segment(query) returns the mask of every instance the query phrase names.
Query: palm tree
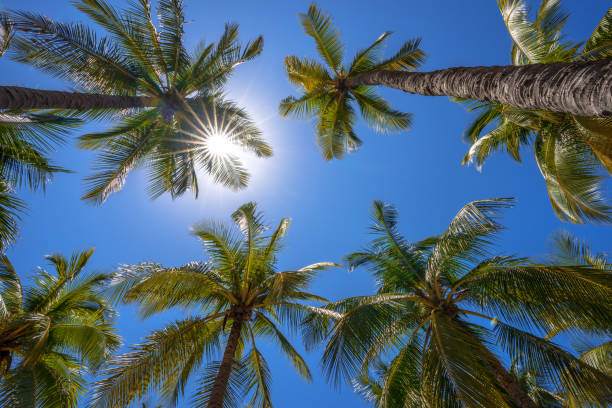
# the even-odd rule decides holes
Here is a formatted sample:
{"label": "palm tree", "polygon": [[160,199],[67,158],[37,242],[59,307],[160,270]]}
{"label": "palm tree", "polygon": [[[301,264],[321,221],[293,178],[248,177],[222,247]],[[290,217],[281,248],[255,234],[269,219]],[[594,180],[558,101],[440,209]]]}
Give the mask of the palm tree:
{"label": "palm tree", "polygon": [[[211,223],[195,227],[192,233],[204,243],[209,260],[205,262],[193,262],[177,268],[168,268],[152,263],[123,267],[113,286],[117,298],[125,303],[139,303],[144,317],[175,307],[181,307],[193,315],[154,332],[127,354],[120,356],[111,363],[107,371],[108,376],[99,382],[94,395],[94,405],[102,407],[116,407],[125,405],[153,390],[160,390],[160,394],[173,404],[183,393],[186,382],[198,370],[200,375],[193,406],[200,407],[220,408],[239,401],[242,393],[251,395],[250,406],[267,407],[272,405],[270,391],[270,370],[255,340],[262,336],[274,341],[291,362],[299,374],[307,380],[312,378],[306,363],[277,325],[288,324],[295,329],[310,306],[302,305],[302,301],[325,301],[321,298],[305,291],[319,270],[335,265],[329,262],[318,263],[292,271],[276,272],[276,257],[289,226],[289,219],[283,219],[270,235],[264,235],[266,228],[254,202],[243,205],[233,213],[232,218],[241,234],[219,223]],[[220,361],[210,362],[221,344],[224,350]],[[226,325],[230,327],[228,336],[225,329]],[[204,365],[204,358],[210,363]]]}
{"label": "palm tree", "polygon": [[8,258],[4,255],[0,257],[0,365],[2,369],[0,387],[0,407],[76,407],[79,400],[85,393],[87,384],[86,375],[99,368],[119,345],[119,338],[112,326],[113,312],[102,292],[110,276],[99,273],[82,273],[94,250],[74,252],[70,260],[59,254],[45,257],[55,268],[55,274],[41,269],[35,274],[35,284],[23,290],[21,281]]}
{"label": "palm tree", "polygon": [[[524,109],[534,109],[588,116],[612,117],[612,97],[609,90],[612,85],[612,61],[593,60],[565,63],[522,66],[454,68],[431,72],[414,72],[423,60],[424,54],[418,47],[419,39],[406,42],[395,55],[387,59],[380,60],[382,47],[391,32],[385,32],[370,46],[358,52],[348,68],[343,65],[344,48],[338,31],[333,25],[332,20],[313,3],[306,14],[300,14],[300,20],[305,32],[315,40],[317,50],[329,70],[319,61],[288,56],[284,61],[290,81],[304,92],[301,96],[285,98],[280,105],[281,116],[293,115],[302,118],[316,118],[316,137],[326,159],[338,157],[358,147],[360,142],[353,132],[355,113],[349,102],[357,101],[363,118],[380,130],[403,130],[409,127],[409,115],[391,109],[386,101],[378,96],[371,86],[381,85],[421,95],[444,95],[493,102]],[[606,39],[600,37],[593,43],[593,48],[608,47]]]}
{"label": "palm tree", "polygon": [[376,200],[372,210],[374,238],[365,250],[346,256],[351,269],[361,265],[370,265],[380,287],[375,295],[349,298],[317,308],[304,322],[304,333],[307,344],[312,347],[326,340],[322,363],[327,376],[336,382],[366,374],[378,358],[391,358],[381,397],[386,407],[394,393],[393,384],[401,383],[402,372],[417,372],[419,393],[407,393],[406,405],[437,407],[481,406],[492,407],[537,407],[504,366],[500,352],[523,365],[536,368],[551,383],[563,378],[569,387],[596,401],[605,401],[612,393],[612,378],[578,359],[561,347],[539,336],[557,325],[568,325],[578,330],[609,330],[612,319],[612,275],[587,267],[534,264],[523,258],[492,255],[491,244],[503,227],[497,221],[500,210],[511,206],[512,200],[500,198],[471,202],[461,209],[443,234],[410,244],[397,231],[397,211],[392,207]]}
{"label": "palm tree", "polygon": [[363,118],[369,126],[380,132],[408,130],[411,123],[411,115],[395,110],[370,86],[361,86],[349,87],[345,85],[347,80],[380,70],[392,70],[401,71],[416,70],[424,60],[425,54],[419,47],[420,39],[415,39],[405,42],[397,53],[388,59],[380,60],[385,41],[393,32],[385,32],[372,44],[356,54],[350,66],[343,67],[344,46],[330,19],[313,4],[309,9],[307,14],[299,14],[301,23],[306,34],[314,38],[317,45],[317,49],[327,66],[313,60],[291,56],[285,57],[285,65],[290,82],[304,91],[303,95],[298,98],[290,96],[281,101],[279,112],[284,117],[291,115],[300,118],[316,118],[316,132],[317,142],[325,159],[342,158],[345,153],[355,151],[362,143],[353,130],[356,117],[353,105],[356,101]]}
{"label": "palm tree", "polygon": [[[478,115],[466,131],[465,140],[472,145],[462,163],[474,163],[480,168],[493,152],[505,150],[516,161],[521,162],[520,147],[532,144],[538,166],[546,182],[548,192],[554,212],[561,220],[579,224],[587,220],[612,222],[612,210],[602,194],[602,180],[612,169],[612,123],[610,119],[592,118],[532,109],[522,109],[502,104],[463,100],[471,111],[478,111]],[[531,64],[551,63],[606,59],[612,57],[612,8],[608,11],[584,45],[566,40],[561,31],[569,16],[560,9],[560,0],[543,0],[533,21],[529,21],[529,10],[522,0],[499,0],[499,7],[513,42],[511,61],[516,66],[527,66]]]}
{"label": "palm tree", "polygon": [[224,138],[261,157],[271,156],[272,151],[246,112],[222,95],[224,85],[236,66],[259,55],[263,47],[262,36],[242,47],[238,41],[238,25],[228,23],[218,43],[201,44],[194,53],[188,53],[183,44],[183,27],[185,23],[182,0],[161,0],[158,5],[159,27],[153,21],[149,0],[133,2],[130,8],[120,12],[102,0],[79,0],[75,6],[108,33],[107,37],[99,38],[94,30],[80,23],[64,24],[29,12],[17,12],[10,15],[13,26],[18,33],[12,40],[13,59],[29,64],[60,79],[67,79],[82,90],[94,94],[36,90],[6,86],[0,93],[0,108],[43,108],[84,111],[91,117],[119,115],[121,122],[107,131],[81,136],[80,147],[102,151],[95,167],[98,172],[87,178],[88,190],[83,198],[99,204],[111,193],[120,190],[129,171],[141,164],[149,167],[150,193],[153,198],[169,191],[173,199],[191,189],[198,195],[198,169],[212,176],[215,181],[234,188],[245,188],[249,176],[238,157],[215,152],[210,138]]}

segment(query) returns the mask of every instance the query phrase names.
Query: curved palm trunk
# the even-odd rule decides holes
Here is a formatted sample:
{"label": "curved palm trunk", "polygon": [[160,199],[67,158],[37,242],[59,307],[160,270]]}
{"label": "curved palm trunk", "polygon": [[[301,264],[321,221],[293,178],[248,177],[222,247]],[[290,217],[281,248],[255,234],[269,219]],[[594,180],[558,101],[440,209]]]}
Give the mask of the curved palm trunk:
{"label": "curved palm trunk", "polygon": [[98,94],[44,90],[11,86],[0,86],[0,109],[69,109],[82,110],[115,108],[116,109],[138,108],[154,106],[156,102],[154,98],[142,96],[125,96]]}
{"label": "curved palm trunk", "polygon": [[517,406],[521,408],[538,408],[538,406],[519,385],[514,378],[491,352],[485,347],[483,347],[486,361],[486,363],[497,381],[509,395]]}
{"label": "curved palm trunk", "polygon": [[448,96],[474,99],[527,109],[533,109],[594,117],[612,117],[612,60],[593,61],[543,64],[533,64],[521,66],[495,66],[459,67],[429,72],[409,72],[381,71],[352,78],[346,81],[346,86],[352,87],[362,85],[382,85],[411,93],[429,96]]}
{"label": "curved palm trunk", "polygon": [[222,408],[228,383],[235,357],[235,353],[237,348],[243,323],[243,316],[239,314],[232,323],[230,334],[228,338],[219,370],[215,379],[211,393],[211,396],[208,404],[208,408]]}
{"label": "curved palm trunk", "polygon": [[[538,406],[520,386],[514,378],[505,368],[498,359],[484,344],[481,348],[482,356],[486,364],[500,386],[505,390],[517,407],[522,408],[539,408]],[[458,323],[463,329],[467,335],[472,337],[473,344],[482,344],[480,339],[476,338],[469,329],[463,322],[459,321]]]}

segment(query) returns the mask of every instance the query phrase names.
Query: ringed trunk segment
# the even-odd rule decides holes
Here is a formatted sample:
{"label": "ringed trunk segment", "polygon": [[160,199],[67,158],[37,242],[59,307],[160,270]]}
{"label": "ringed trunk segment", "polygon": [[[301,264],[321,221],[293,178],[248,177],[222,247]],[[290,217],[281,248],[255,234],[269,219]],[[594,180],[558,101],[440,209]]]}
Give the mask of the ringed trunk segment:
{"label": "ringed trunk segment", "polygon": [[236,349],[238,345],[243,324],[249,318],[249,314],[245,313],[233,313],[232,316],[234,318],[224,352],[219,370],[215,379],[211,393],[211,396],[208,404],[208,408],[222,408],[230,375],[235,358]]}
{"label": "ringed trunk segment", "polygon": [[494,66],[458,67],[428,72],[413,72],[381,71],[362,75],[346,80],[346,86],[351,87],[363,85],[381,85],[402,90],[410,93],[428,96],[447,96],[474,99],[522,108],[565,113],[582,116],[595,117],[612,117],[612,60],[607,60],[553,63],[547,64],[533,64],[518,66]]}
{"label": "ringed trunk segment", "polygon": [[12,86],[0,86],[0,109],[69,109],[80,110],[103,109],[120,109],[139,108],[155,106],[157,102],[156,98],[144,96],[126,96],[99,94],[45,90]]}

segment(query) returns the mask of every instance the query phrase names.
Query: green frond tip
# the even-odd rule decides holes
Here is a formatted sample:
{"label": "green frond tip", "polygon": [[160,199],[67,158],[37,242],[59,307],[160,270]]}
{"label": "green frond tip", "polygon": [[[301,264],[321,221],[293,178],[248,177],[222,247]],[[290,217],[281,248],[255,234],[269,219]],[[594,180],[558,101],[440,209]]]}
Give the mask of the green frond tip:
{"label": "green frond tip", "polygon": [[300,19],[304,32],[314,39],[319,53],[330,67],[338,74],[340,72],[344,51],[344,46],[340,39],[339,31],[333,25],[331,18],[329,17],[312,2],[306,14],[299,14]]}

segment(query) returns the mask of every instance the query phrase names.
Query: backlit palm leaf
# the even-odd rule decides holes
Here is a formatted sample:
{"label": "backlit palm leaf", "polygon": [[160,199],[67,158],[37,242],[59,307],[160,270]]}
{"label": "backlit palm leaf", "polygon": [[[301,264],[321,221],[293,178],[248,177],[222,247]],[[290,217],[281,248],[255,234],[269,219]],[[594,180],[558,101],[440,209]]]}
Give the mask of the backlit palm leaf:
{"label": "backlit palm leaf", "polygon": [[85,91],[126,96],[145,96],[153,99],[154,107],[120,112],[111,106],[98,112],[66,112],[74,115],[87,116],[113,115],[121,121],[108,131],[82,136],[80,147],[101,151],[94,174],[86,179],[88,189],[83,198],[97,204],[104,202],[110,194],[121,189],[129,172],[138,167],[147,167],[150,171],[149,193],[154,198],[168,191],[174,199],[189,190],[198,195],[198,178],[201,169],[216,182],[235,189],[245,188],[249,175],[239,157],[208,150],[207,141],[213,136],[220,136],[260,157],[269,157],[273,152],[247,113],[222,96],[222,88],[237,65],[254,58],[261,53],[264,44],[261,37],[242,46],[239,42],[237,24],[227,24],[219,42],[199,47],[192,55],[183,46],[183,30],[185,22],[182,0],[160,0],[157,9],[158,21],[154,21],[149,0],[138,0],[125,10],[118,10],[104,0],[80,0],[75,3],[77,8],[101,27],[107,36],[101,38],[96,31],[80,23],[65,24],[53,21],[46,17],[26,12],[13,13],[14,26],[20,34],[14,40],[13,53],[15,59],[73,83]]}

